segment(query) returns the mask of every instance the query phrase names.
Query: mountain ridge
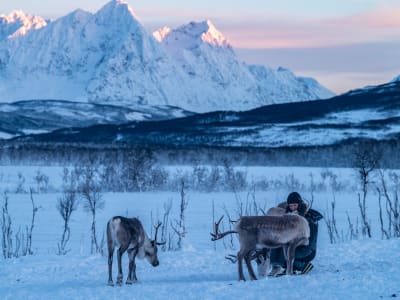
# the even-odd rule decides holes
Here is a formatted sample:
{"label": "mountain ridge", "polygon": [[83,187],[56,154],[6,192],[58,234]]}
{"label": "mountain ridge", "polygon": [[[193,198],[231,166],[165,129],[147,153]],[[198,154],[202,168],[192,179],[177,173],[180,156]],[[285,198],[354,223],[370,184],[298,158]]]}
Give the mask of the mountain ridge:
{"label": "mountain ridge", "polygon": [[69,129],[60,129],[48,134],[34,135],[22,137],[15,140],[26,142],[63,142],[111,144],[150,145],[173,147],[225,147],[264,148],[321,146],[352,142],[359,140],[373,140],[377,142],[387,140],[397,140],[400,136],[400,81],[350,92],[331,99],[306,102],[289,103],[269,105],[242,112],[228,111],[211,112],[170,120],[146,122],[133,122],[117,125],[106,125]]}
{"label": "mountain ridge", "polygon": [[[12,102],[25,99],[64,99],[73,101],[120,105],[132,107],[136,105],[168,105],[181,107],[187,110],[201,112],[225,109],[232,110],[243,110],[273,103],[312,100],[334,96],[331,92],[324,88],[315,81],[305,80],[288,71],[286,76],[281,76],[278,70],[265,67],[264,72],[254,72],[252,68],[238,59],[227,39],[215,27],[210,20],[202,22],[192,22],[165,33],[159,42],[144,27],[131,7],[125,1],[111,1],[93,14],[79,9],[36,30],[29,30],[26,34],[9,38],[0,45],[0,82],[1,102]],[[169,42],[169,47],[165,42],[170,35],[175,35],[181,30],[180,38],[187,38],[188,43],[195,42],[194,47],[185,48],[182,44]],[[192,40],[187,37],[189,33],[197,33]],[[196,31],[181,31],[190,28]]]}

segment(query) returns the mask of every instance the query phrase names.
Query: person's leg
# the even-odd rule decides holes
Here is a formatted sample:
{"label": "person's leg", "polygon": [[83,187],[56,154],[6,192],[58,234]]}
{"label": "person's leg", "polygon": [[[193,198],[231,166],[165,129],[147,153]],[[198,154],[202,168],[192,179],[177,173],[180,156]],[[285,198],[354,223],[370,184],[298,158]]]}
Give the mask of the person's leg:
{"label": "person's leg", "polygon": [[311,261],[315,258],[316,252],[314,251],[310,251],[312,252],[308,255],[304,257],[298,258],[296,257],[293,267],[293,270],[301,272],[303,274],[307,273],[313,268],[313,264],[312,266]]}

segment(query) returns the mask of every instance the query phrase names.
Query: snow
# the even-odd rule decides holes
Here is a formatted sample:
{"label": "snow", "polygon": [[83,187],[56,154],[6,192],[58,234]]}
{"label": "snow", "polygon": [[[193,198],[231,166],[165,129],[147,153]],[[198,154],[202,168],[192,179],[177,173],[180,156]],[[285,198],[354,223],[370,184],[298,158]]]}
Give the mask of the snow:
{"label": "snow", "polygon": [[132,8],[125,1],[110,1],[94,14],[78,9],[65,16],[40,27],[30,27],[25,35],[13,34],[21,25],[16,21],[9,23],[15,27],[2,34],[3,26],[0,22],[0,37],[7,41],[0,44],[0,102],[10,102],[25,99],[61,99],[73,101],[85,101],[133,107],[141,105],[170,105],[197,112],[204,112],[218,110],[243,110],[274,103],[311,100],[332,97],[332,93],[320,85],[314,80],[298,77],[289,71],[282,72],[279,70],[268,72],[267,76],[256,74],[253,68],[239,60],[228,41],[210,20],[189,23],[173,30],[166,28],[157,31],[153,35],[147,32]]}
{"label": "snow", "polygon": [[15,137],[15,135],[9,134],[10,133],[0,131],[0,139],[9,139]]}
{"label": "snow", "polygon": [[23,134],[27,135],[32,134],[39,134],[46,133],[49,131],[47,130],[43,130],[40,129],[36,130],[23,130]]}
{"label": "snow", "polygon": [[400,81],[400,75],[399,75],[395,77],[389,82],[393,83],[398,82]]}
{"label": "snow", "polygon": [[[368,138],[381,140],[392,138],[394,134],[398,133],[400,129],[400,125],[395,122],[387,123],[385,121],[400,116],[399,110],[395,109],[376,110],[370,109],[360,109],[348,111],[333,112],[311,120],[299,122],[263,124],[254,126],[221,126],[215,129],[212,133],[219,133],[220,137],[218,140],[219,145],[268,147],[328,145],[343,141],[350,138]],[[225,121],[235,121],[235,116],[225,116]],[[373,126],[367,124],[379,124],[380,121],[385,125]]]}
{"label": "snow", "polygon": [[8,38],[12,38],[25,35],[32,30],[37,30],[47,25],[47,21],[42,18],[38,16],[33,16],[26,13],[20,10],[16,10],[7,15],[0,15],[0,41],[6,40]]}
{"label": "snow", "polygon": [[153,32],[153,36],[158,42],[162,42],[165,37],[170,33],[171,29],[171,28],[165,26]]}
{"label": "snow", "polygon": [[[89,254],[90,231],[90,217],[80,208],[72,215],[70,251],[66,256],[56,256],[55,252],[61,233],[62,222],[55,208],[56,200],[60,195],[57,191],[61,183],[61,167],[0,166],[0,191],[17,185],[16,174],[22,171],[26,177],[26,186],[34,184],[33,177],[38,169],[50,176],[50,183],[56,192],[34,194],[35,204],[41,207],[37,214],[33,237],[33,255],[5,260],[1,257],[0,280],[0,294],[2,299],[169,299],[345,299],[376,299],[398,297],[400,293],[400,262],[398,258],[400,249],[400,239],[380,240],[378,212],[375,193],[369,194],[367,212],[372,224],[373,239],[346,240],[331,246],[325,224],[321,220],[317,256],[313,262],[315,267],[308,275],[273,278],[263,278],[254,282],[237,282],[237,266],[225,260],[223,256],[237,252],[237,242],[235,237],[235,249],[225,249],[222,242],[211,243],[209,233],[212,229],[212,203],[214,203],[217,217],[223,213],[223,205],[232,211],[237,207],[233,193],[200,193],[187,191],[189,202],[187,213],[187,233],[181,251],[159,252],[160,266],[155,269],[145,261],[137,261],[138,283],[131,286],[107,287],[107,257]],[[105,222],[114,214],[140,217],[146,230],[150,230],[151,212],[154,218],[163,214],[163,204],[171,198],[173,203],[172,218],[178,216],[179,192],[146,192],[142,193],[106,193],[104,197],[106,202],[105,209],[99,213],[97,223],[100,231],[104,230]],[[358,216],[357,191],[350,187],[335,193],[338,230],[347,230],[346,211],[354,221]],[[319,181],[320,173],[328,169],[310,168],[289,168],[247,167],[247,171],[253,176],[280,178],[291,174],[303,182],[307,182],[312,172]],[[28,194],[15,194],[11,192],[9,196],[9,209],[14,224],[22,227],[30,222],[30,200]],[[256,190],[256,200],[272,206],[285,199],[287,191],[273,189],[265,192]],[[332,192],[316,192],[313,207],[324,214],[333,196]],[[355,184],[355,171],[350,169],[329,169],[342,182]],[[185,166],[169,166],[168,171],[189,169]],[[125,276],[127,271],[127,254],[123,258],[123,268]],[[113,268],[116,277],[116,258]],[[303,194],[306,198],[310,195],[304,190]],[[246,199],[246,192],[239,195]]]}

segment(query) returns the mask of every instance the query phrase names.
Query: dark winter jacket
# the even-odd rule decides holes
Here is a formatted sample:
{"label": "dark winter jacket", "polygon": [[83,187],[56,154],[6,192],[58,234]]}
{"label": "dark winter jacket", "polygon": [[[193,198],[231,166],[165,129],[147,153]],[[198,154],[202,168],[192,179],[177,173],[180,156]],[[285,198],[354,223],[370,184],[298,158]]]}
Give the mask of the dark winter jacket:
{"label": "dark winter jacket", "polygon": [[[318,223],[323,217],[319,212],[313,209],[306,207],[304,216],[308,222],[310,228],[310,232],[309,243],[307,246],[300,246],[296,248],[295,255],[295,268],[297,261],[301,266],[303,263],[307,263],[314,259],[317,247],[318,227]],[[274,264],[285,265],[285,260],[282,248],[271,249],[271,263]],[[286,209],[287,205],[286,202],[277,205],[280,207]]]}
{"label": "dark winter jacket", "polygon": [[309,245],[305,246],[300,246],[296,248],[295,259],[298,260],[311,261],[315,257],[316,253],[317,246],[318,228],[318,221],[322,219],[323,217],[319,212],[313,209],[308,209],[304,216],[309,224],[310,230]]}

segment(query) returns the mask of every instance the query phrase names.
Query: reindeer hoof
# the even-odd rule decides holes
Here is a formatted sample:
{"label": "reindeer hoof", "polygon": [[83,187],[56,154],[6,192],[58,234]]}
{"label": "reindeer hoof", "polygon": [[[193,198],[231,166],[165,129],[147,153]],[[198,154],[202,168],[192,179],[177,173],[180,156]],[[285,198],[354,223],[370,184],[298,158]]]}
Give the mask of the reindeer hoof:
{"label": "reindeer hoof", "polygon": [[253,281],[258,279],[256,277],[252,278],[254,277],[251,278],[252,282]]}
{"label": "reindeer hoof", "polygon": [[113,281],[108,281],[108,286],[114,286],[114,285]]}
{"label": "reindeer hoof", "polygon": [[127,280],[126,283],[127,285],[131,285],[137,282],[137,280]]}

